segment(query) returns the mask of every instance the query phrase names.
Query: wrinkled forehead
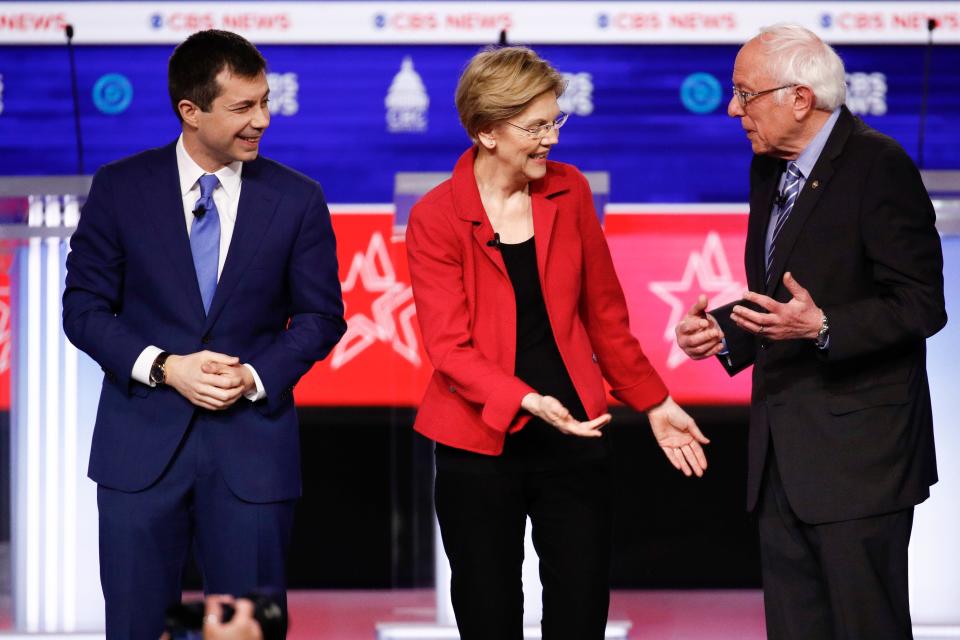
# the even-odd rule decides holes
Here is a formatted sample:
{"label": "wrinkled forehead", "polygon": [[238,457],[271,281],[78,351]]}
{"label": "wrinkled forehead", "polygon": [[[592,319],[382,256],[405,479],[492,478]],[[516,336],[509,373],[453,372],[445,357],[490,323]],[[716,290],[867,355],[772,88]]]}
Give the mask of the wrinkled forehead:
{"label": "wrinkled forehead", "polygon": [[766,84],[768,80],[763,48],[757,37],[745,43],[736,56],[733,72],[733,83],[741,88],[755,90],[762,84]]}

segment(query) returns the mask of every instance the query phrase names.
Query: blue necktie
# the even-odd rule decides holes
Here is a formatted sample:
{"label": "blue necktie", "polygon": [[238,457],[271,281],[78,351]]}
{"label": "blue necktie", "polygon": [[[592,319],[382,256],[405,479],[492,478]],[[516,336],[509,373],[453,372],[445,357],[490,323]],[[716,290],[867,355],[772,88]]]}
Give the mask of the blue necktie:
{"label": "blue necktie", "polygon": [[199,178],[201,194],[194,207],[194,219],[191,227],[190,242],[197,278],[205,312],[208,312],[217,286],[219,260],[220,228],[219,215],[213,197],[213,193],[220,183],[216,175],[205,174]]}
{"label": "blue necktie", "polygon": [[787,167],[782,195],[783,199],[778,207],[779,213],[774,223],[774,229],[767,252],[766,267],[766,282],[769,287],[776,243],[779,235],[791,213],[800,191],[800,184],[802,175],[796,163],[791,161]]}

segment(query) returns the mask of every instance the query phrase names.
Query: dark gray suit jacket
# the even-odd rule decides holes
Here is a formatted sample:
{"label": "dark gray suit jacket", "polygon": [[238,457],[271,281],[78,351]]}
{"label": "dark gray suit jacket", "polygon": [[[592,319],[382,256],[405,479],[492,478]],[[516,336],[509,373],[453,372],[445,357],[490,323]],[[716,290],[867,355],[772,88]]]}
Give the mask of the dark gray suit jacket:
{"label": "dark gray suit jacket", "polygon": [[819,523],[866,517],[910,507],[924,500],[937,477],[924,340],[945,326],[941,248],[933,208],[915,165],[898,143],[865,125],[844,108],[778,239],[770,288],[765,287],[763,242],[784,161],[758,155],[752,161],[750,179],[750,212],[745,259],[749,288],[785,302],[792,298],[781,279],[788,270],[826,313],[830,326],[830,349],[820,352],[812,340],[768,341],[743,331],[730,318],[730,305],[713,311],[725,334],[731,356],[719,358],[731,376],[754,364],[749,439],[748,509],[755,507],[771,440],[788,499],[801,521]]}

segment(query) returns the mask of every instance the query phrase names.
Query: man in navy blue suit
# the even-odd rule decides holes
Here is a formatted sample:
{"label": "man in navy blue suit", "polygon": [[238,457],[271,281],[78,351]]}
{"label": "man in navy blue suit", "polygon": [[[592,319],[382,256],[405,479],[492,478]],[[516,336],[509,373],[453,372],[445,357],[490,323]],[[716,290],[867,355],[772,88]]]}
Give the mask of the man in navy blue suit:
{"label": "man in navy blue suit", "polygon": [[300,493],[298,425],[291,392],[298,379],[331,350],[345,330],[333,231],[321,187],[315,181],[258,155],[259,142],[269,123],[266,61],[252,44],[233,33],[211,30],[192,35],[176,48],[169,62],[169,91],[183,133],[176,142],[106,165],[97,172],[71,244],[63,306],[64,329],[72,342],[100,364],[105,373],[92,445],[89,475],[98,485],[101,580],[106,601],[107,638],[156,639],[162,631],[165,607],[180,600],[181,572],[192,547],[208,593],[270,592],[284,601],[285,569],[295,502]]}

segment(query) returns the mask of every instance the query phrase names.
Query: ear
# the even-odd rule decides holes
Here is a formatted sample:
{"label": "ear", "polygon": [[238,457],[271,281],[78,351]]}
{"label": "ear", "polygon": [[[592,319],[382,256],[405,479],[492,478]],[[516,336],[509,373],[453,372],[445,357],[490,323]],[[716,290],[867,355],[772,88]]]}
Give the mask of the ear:
{"label": "ear", "polygon": [[480,145],[491,151],[496,148],[497,140],[492,127],[485,128],[487,129],[482,130],[477,133],[477,140]]}
{"label": "ear", "polygon": [[801,85],[795,88],[793,106],[795,117],[798,121],[803,120],[809,113],[815,109],[816,103],[816,97],[812,90],[806,86]]}
{"label": "ear", "polygon": [[186,99],[178,101],[177,107],[180,115],[184,123],[189,125],[194,128],[198,128],[198,120],[201,109],[194,103]]}

